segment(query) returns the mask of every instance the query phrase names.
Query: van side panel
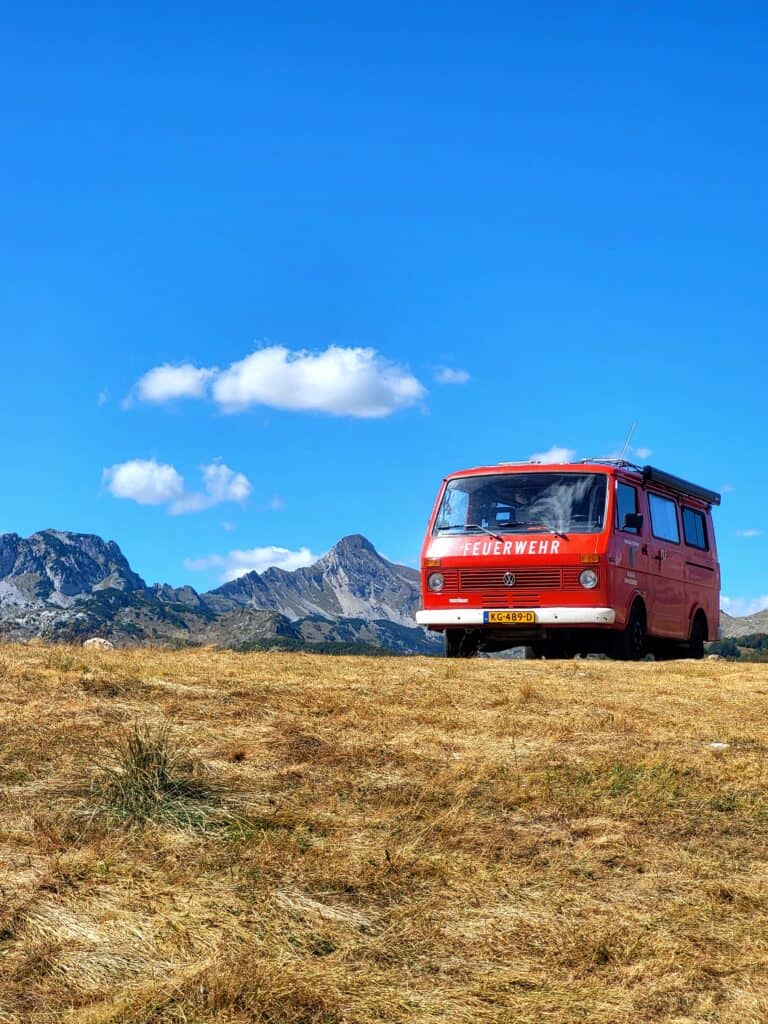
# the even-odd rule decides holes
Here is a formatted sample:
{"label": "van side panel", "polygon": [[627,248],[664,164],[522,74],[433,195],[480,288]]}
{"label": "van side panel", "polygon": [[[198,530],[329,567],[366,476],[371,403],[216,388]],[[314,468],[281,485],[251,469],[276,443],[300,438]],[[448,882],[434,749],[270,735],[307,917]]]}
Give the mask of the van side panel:
{"label": "van side panel", "polygon": [[[698,507],[691,502],[682,501],[682,510],[698,516],[704,525],[706,550],[687,542],[692,538],[686,536],[684,523],[685,589],[685,598],[689,627],[697,611],[701,610],[707,618],[708,640],[716,639],[719,626],[719,568],[716,554],[711,514],[705,507]],[[696,530],[696,541],[702,539]]]}
{"label": "van side panel", "polygon": [[[612,479],[612,503],[610,509],[610,536],[608,550],[608,562],[612,583],[612,604],[616,611],[616,624],[625,625],[632,603],[639,597],[646,609],[646,614],[650,614],[650,573],[648,549],[646,534],[648,530],[648,514],[644,493],[637,480],[617,476]],[[636,499],[636,512],[644,517],[643,529],[637,533],[621,529],[617,496],[619,486],[630,487],[634,490]]]}

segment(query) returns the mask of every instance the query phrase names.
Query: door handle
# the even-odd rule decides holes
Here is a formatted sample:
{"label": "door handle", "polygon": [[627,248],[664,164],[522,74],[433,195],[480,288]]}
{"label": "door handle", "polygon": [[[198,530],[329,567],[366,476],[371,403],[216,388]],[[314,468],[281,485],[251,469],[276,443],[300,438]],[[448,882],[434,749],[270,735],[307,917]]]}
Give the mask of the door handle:
{"label": "door handle", "polygon": [[658,561],[660,567],[664,557],[660,550],[654,557],[654,559]]}
{"label": "door handle", "polygon": [[647,544],[643,544],[641,548],[641,553],[644,555],[648,555],[648,546]]}

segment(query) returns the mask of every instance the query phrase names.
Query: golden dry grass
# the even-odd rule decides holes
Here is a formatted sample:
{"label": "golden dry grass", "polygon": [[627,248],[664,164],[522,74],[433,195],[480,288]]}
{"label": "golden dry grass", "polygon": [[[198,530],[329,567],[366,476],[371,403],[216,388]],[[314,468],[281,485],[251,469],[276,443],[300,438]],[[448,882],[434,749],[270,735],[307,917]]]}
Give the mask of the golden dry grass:
{"label": "golden dry grass", "polygon": [[[156,651],[100,652],[30,645],[0,648],[0,1023],[256,1022],[267,1024],[373,1024],[377,1022],[718,1022],[746,1024],[768,1021],[768,809],[767,788],[768,666],[713,663],[505,662]],[[115,795],[127,739],[136,731],[163,744],[170,759],[156,781],[157,802],[138,805]]]}

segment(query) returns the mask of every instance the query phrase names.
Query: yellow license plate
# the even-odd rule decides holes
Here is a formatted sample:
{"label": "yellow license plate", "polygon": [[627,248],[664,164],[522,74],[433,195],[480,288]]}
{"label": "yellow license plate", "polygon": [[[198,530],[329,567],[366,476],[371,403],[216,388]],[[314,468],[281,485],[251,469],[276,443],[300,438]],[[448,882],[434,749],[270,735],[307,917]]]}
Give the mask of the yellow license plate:
{"label": "yellow license plate", "polygon": [[531,611],[514,611],[504,610],[502,611],[486,611],[484,615],[485,622],[489,624],[504,624],[519,625],[536,623],[535,613]]}

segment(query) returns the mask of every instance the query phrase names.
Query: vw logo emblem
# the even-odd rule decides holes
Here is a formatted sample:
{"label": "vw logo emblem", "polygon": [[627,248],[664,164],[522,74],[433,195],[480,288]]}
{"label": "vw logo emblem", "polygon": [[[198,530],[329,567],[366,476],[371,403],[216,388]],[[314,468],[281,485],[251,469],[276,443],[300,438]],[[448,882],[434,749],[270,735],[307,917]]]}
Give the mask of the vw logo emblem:
{"label": "vw logo emblem", "polygon": [[510,587],[514,586],[516,581],[516,577],[514,573],[510,572],[505,572],[503,578],[503,582],[506,587]]}

